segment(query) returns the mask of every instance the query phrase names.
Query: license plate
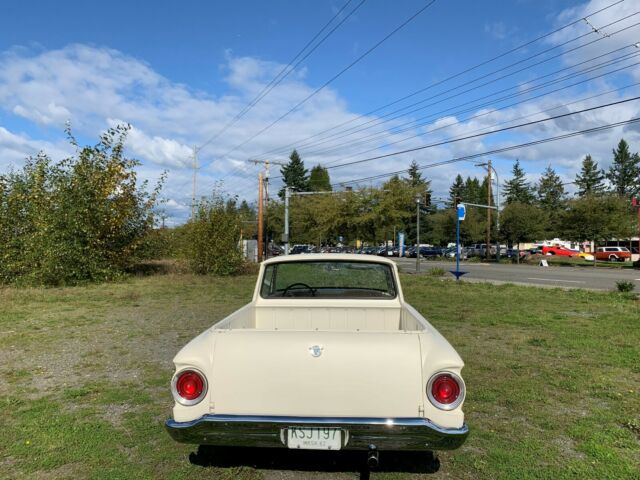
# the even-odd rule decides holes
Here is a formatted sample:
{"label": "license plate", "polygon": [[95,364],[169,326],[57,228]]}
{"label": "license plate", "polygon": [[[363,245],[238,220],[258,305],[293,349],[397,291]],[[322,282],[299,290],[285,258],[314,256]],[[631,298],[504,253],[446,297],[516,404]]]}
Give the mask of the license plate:
{"label": "license plate", "polygon": [[342,434],[341,429],[337,428],[311,427],[287,427],[287,446],[291,449],[333,450],[340,450],[342,445]]}

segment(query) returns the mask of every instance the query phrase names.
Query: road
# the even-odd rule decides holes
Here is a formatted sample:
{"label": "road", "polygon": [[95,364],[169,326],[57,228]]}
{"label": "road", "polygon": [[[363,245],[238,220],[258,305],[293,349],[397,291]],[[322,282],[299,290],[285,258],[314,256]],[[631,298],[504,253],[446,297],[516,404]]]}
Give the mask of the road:
{"label": "road", "polygon": [[[617,281],[625,280],[635,282],[636,289],[640,290],[640,270],[622,269],[603,267],[544,267],[528,265],[513,265],[482,263],[466,263],[462,262],[459,270],[469,272],[461,278],[465,281],[486,281],[496,283],[512,283],[551,287],[578,288],[601,290],[615,290]],[[421,272],[428,272],[431,267],[440,267],[447,271],[456,269],[454,262],[423,260],[421,264]],[[415,259],[400,258],[396,260],[401,271],[415,273]]]}

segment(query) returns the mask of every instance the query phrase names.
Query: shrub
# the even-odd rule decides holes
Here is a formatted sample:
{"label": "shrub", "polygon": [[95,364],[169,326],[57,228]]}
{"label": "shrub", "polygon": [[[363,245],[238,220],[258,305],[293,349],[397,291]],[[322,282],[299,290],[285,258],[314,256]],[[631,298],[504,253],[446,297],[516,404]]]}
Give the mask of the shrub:
{"label": "shrub", "polygon": [[635,287],[634,283],[630,281],[617,281],[616,284],[618,292],[624,293],[633,291]]}
{"label": "shrub", "polygon": [[228,275],[237,273],[242,269],[243,263],[242,253],[239,244],[242,223],[234,202],[225,202],[221,196],[214,195],[212,199],[202,200],[197,206],[195,218],[188,222],[182,230],[181,249],[188,261],[194,273],[201,274]]}
{"label": "shrub", "polygon": [[[119,276],[135,261],[143,239],[153,225],[153,208],[160,185],[150,194],[146,189],[146,184],[138,185],[135,169],[138,163],[123,156],[123,147],[129,127],[119,126],[107,131],[96,146],[79,148],[77,154],[56,163],[43,153],[27,160],[23,169],[0,177],[0,283],[21,283],[55,285],[110,279]],[[73,146],[79,147],[68,131]]]}

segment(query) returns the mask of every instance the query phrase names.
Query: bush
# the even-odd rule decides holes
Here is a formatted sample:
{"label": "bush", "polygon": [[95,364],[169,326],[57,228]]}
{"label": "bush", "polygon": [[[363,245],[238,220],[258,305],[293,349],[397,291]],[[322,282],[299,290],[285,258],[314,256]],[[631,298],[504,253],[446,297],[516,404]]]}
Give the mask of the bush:
{"label": "bush", "polygon": [[635,287],[634,283],[630,281],[617,281],[616,284],[618,292],[624,293],[633,291]]}
{"label": "bush", "polygon": [[[0,283],[20,283],[54,285],[113,279],[120,275],[135,262],[143,239],[153,225],[153,208],[160,185],[151,193],[146,192],[146,184],[138,186],[135,169],[137,162],[123,157],[123,149],[128,127],[117,127],[107,131],[96,146],[80,148],[75,156],[56,162],[43,153],[28,159],[23,169],[0,177]],[[77,144],[68,132],[73,145],[78,148]]]}
{"label": "bush", "polygon": [[201,274],[228,275],[240,272],[243,266],[243,259],[239,244],[242,223],[234,202],[226,202],[219,196],[215,196],[211,199],[201,201],[197,207],[195,218],[186,224],[181,231],[181,249],[189,263],[194,273]]}

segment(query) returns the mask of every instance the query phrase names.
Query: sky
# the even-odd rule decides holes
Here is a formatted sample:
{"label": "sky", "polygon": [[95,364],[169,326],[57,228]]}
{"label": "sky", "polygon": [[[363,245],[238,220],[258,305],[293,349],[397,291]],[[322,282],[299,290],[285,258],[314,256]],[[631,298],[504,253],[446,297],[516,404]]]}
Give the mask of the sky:
{"label": "sky", "polygon": [[[318,164],[328,167],[336,190],[348,185],[376,185],[385,180],[367,178],[406,169],[413,159],[422,166],[476,154],[477,158],[425,168],[422,175],[432,181],[433,198],[444,198],[456,174],[481,177],[485,170],[476,164],[491,159],[502,183],[509,178],[513,162],[518,158],[532,183],[550,164],[571,190],[584,155],[589,154],[605,169],[611,164],[613,148],[623,136],[634,151],[640,150],[639,123],[497,153],[483,153],[639,117],[640,102],[636,100],[464,140],[452,140],[633,98],[640,93],[640,5],[632,0],[552,1],[406,0],[398,3],[382,0],[167,1],[107,2],[27,0],[5,4],[0,21],[0,174],[24,166],[25,159],[42,151],[58,161],[75,153],[64,132],[68,123],[81,144],[95,144],[101,132],[116,124],[130,124],[126,154],[140,161],[139,176],[153,183],[166,171],[162,208],[170,226],[184,222],[191,212],[193,149],[198,155],[197,196],[208,196],[215,190],[255,202],[260,167],[249,159],[286,162],[292,148],[297,148],[308,169]],[[288,75],[242,115],[243,111],[282,71]],[[272,192],[280,188],[279,166],[271,167]]]}

